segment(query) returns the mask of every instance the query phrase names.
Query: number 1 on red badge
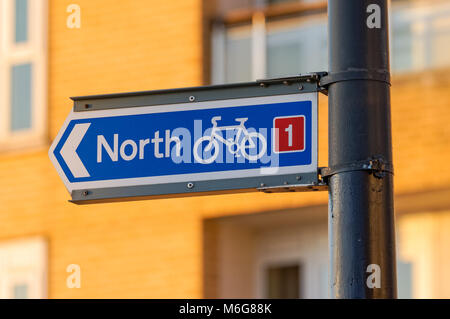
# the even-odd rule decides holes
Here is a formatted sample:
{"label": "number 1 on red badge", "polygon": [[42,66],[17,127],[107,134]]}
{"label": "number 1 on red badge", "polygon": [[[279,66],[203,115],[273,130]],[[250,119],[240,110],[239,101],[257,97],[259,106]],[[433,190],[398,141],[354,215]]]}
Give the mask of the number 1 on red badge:
{"label": "number 1 on red badge", "polygon": [[274,118],[274,137],[275,135],[274,144],[274,152],[278,153],[291,152],[302,152],[305,148],[305,117],[302,115],[296,115],[294,116],[278,117]]}

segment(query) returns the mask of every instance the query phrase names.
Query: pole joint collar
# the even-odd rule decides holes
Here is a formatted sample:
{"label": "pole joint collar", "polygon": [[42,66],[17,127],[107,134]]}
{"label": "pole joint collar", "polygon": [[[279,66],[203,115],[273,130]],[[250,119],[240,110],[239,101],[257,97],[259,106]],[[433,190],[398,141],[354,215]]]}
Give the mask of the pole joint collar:
{"label": "pole joint collar", "polygon": [[367,171],[372,174],[377,178],[383,178],[387,174],[393,174],[394,172],[392,163],[386,162],[382,156],[374,156],[368,159],[334,166],[330,167],[324,167],[320,168],[320,174],[323,180],[328,183],[328,179],[332,176],[339,173],[355,171]]}
{"label": "pole joint collar", "polygon": [[337,82],[356,80],[366,80],[384,82],[391,85],[390,78],[390,73],[385,69],[374,70],[362,69],[350,69],[352,70],[343,71],[339,72],[329,73],[325,75],[320,78],[320,86],[326,88],[330,85]]}

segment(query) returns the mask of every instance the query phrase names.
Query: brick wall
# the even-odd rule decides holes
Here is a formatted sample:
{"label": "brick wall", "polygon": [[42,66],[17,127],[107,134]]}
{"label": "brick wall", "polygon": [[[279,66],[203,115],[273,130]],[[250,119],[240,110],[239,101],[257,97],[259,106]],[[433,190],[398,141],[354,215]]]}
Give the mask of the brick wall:
{"label": "brick wall", "polygon": [[[243,194],[81,206],[68,203],[69,196],[48,158],[47,148],[36,151],[0,155],[0,178],[3,186],[0,190],[0,241],[36,235],[46,236],[49,246],[49,298],[100,297],[148,297],[197,298],[203,295],[202,270],[203,245],[202,230],[204,218],[326,203],[327,193],[267,194]],[[66,6],[73,1],[49,0],[49,135],[52,140],[72,107],[69,96],[201,85],[203,72],[201,0],[148,1],[96,0],[77,0],[82,10],[82,27],[77,31],[66,28]],[[422,190],[429,188],[448,187],[450,180],[450,168],[444,164],[450,162],[450,128],[449,124],[450,80],[443,72],[432,72],[423,79],[421,75],[395,78],[392,90],[394,151],[396,174],[395,186],[398,193]],[[326,165],[327,153],[327,116],[326,97],[321,96],[319,109],[320,165]],[[65,268],[72,263],[81,265],[82,289],[67,289]]]}
{"label": "brick wall", "polygon": [[49,74],[50,78],[50,134],[54,137],[71,108],[70,96],[145,90],[200,85],[202,81],[202,50],[201,41],[202,37],[201,0],[176,0],[172,1],[144,0],[125,1],[117,0],[80,0],[75,2],[81,6],[82,24],[80,29],[67,29],[66,24],[66,7],[74,1],[66,0],[52,0],[50,4]]}

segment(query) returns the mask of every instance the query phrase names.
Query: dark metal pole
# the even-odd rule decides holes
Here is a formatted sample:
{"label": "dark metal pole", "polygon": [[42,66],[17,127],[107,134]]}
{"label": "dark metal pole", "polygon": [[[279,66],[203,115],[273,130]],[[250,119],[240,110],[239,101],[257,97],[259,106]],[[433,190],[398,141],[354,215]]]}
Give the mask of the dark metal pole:
{"label": "dark metal pole", "polygon": [[328,86],[329,98],[329,224],[332,297],[337,298],[397,298],[396,277],[395,235],[393,205],[393,184],[390,103],[390,91],[388,31],[388,0],[328,0],[329,41],[329,75],[322,80]]}

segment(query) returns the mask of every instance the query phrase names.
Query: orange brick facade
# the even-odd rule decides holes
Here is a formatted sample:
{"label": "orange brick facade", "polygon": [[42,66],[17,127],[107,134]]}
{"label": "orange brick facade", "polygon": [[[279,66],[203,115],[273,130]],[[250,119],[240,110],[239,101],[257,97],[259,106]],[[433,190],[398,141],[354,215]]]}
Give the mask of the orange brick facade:
{"label": "orange brick facade", "polygon": [[[203,4],[201,0],[147,1],[78,0],[82,13],[82,29],[67,29],[66,24],[66,7],[73,1],[63,0],[49,0],[48,65],[48,143],[46,147],[36,150],[0,154],[0,241],[39,235],[45,237],[48,243],[48,297],[53,298],[200,298],[204,296],[203,225],[205,218],[252,213],[322,204],[327,202],[327,193],[253,194],[229,195],[77,206],[68,202],[69,196],[47,156],[48,145],[55,136],[72,106],[69,96],[145,90],[202,85],[204,81],[205,43],[203,29]],[[392,89],[392,118],[395,173],[395,193],[399,195],[450,188],[450,107],[450,79],[444,70],[394,78]],[[321,94],[319,110],[319,166],[327,165],[327,99]],[[81,268],[81,289],[69,289],[66,285],[68,264],[78,264]],[[450,215],[449,206],[440,210],[440,214]],[[450,221],[447,217],[443,222],[450,226]]]}

